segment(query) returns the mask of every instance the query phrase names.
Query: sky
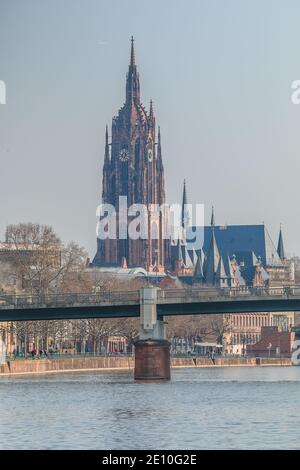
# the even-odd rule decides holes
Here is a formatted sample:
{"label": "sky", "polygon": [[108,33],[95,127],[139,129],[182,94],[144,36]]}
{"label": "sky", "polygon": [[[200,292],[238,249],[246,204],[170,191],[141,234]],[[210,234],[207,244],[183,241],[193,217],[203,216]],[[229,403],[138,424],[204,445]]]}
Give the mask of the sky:
{"label": "sky", "polygon": [[300,79],[300,1],[296,0],[125,0],[0,0],[0,79],[7,85],[6,104],[0,104],[0,239],[4,238],[5,227],[10,223],[31,222],[51,225],[65,242],[73,240],[86,247],[93,258],[96,247],[96,207],[100,203],[105,130],[125,100],[125,78],[129,61],[131,35],[135,37],[136,59],[140,75],[142,99],[146,108],[152,98],[157,122],[161,128],[167,199],[169,203],[180,202],[184,177],[187,183],[188,202],[205,204],[205,219],[209,224],[211,208],[214,204],[216,224],[261,224],[263,220],[276,244],[282,222],[287,253],[300,255],[299,181],[300,176],[300,105],[291,104],[291,82]]}

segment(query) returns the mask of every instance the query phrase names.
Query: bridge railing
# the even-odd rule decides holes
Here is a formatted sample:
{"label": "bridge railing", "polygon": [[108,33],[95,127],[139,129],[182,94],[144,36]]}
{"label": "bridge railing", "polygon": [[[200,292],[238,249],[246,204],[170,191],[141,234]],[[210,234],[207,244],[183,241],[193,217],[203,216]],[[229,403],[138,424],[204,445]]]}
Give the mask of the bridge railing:
{"label": "bridge railing", "polygon": [[114,303],[139,302],[139,291],[104,291],[100,293],[77,293],[55,294],[44,294],[22,295],[0,295],[0,308],[6,308],[9,306],[13,308],[23,308],[46,307],[61,307],[87,305],[96,305],[105,303],[112,304]]}
{"label": "bridge railing", "polygon": [[284,287],[286,286],[270,287],[263,287],[241,286],[239,287],[227,287],[223,288],[213,287],[204,287],[198,288],[192,287],[181,289],[167,289],[158,291],[158,301],[165,302],[172,299],[184,300],[188,300],[192,301],[197,299],[202,300],[216,300],[223,297],[232,298],[255,297],[259,296],[263,297],[278,296],[285,297],[296,296],[300,296],[300,286]]}

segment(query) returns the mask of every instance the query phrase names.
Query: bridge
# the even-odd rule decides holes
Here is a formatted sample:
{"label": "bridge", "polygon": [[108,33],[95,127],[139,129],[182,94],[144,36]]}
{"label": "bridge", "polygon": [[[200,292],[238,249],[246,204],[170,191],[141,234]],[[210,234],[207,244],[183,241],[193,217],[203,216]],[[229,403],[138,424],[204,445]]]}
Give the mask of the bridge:
{"label": "bridge", "polygon": [[105,318],[140,317],[140,330],[139,339],[136,343],[135,354],[135,379],[170,379],[170,363],[169,344],[166,340],[164,317],[178,315],[225,314],[231,313],[276,312],[300,311],[300,286],[286,287],[259,287],[221,288],[209,287],[177,289],[161,289],[152,286],[148,286],[136,291],[85,293],[52,294],[32,295],[0,295],[0,321],[19,321]]}
{"label": "bridge", "polygon": [[145,296],[144,292],[152,292],[151,300],[156,306],[157,318],[171,315],[212,314],[267,312],[277,312],[300,311],[300,286],[286,287],[274,287],[270,288],[260,287],[242,287],[238,288],[218,288],[210,287],[175,289],[161,289],[150,287],[134,291],[105,291],[97,293],[42,294],[38,295],[0,295],[0,321],[60,320],[66,319],[104,318],[139,317]]}

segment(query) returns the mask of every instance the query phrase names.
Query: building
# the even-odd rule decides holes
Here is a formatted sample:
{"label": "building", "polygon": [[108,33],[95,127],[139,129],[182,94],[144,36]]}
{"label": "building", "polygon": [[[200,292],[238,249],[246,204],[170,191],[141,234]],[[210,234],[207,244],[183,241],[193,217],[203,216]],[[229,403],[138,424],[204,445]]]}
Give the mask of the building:
{"label": "building", "polygon": [[[211,221],[210,225],[203,227],[203,248],[195,250],[187,248],[186,237],[187,225],[186,221],[189,217],[184,208],[187,204],[187,198],[186,183],[184,182],[181,219],[182,233],[178,239],[171,243],[171,271],[185,283],[219,287],[234,287],[249,286],[261,287],[265,286],[282,287],[293,285],[295,280],[294,264],[285,257],[282,229],[280,227],[278,246],[276,248],[265,225],[216,225],[214,209],[212,207]],[[200,227],[192,227],[194,232],[201,229]]]}
{"label": "building", "polygon": [[[105,141],[105,150],[103,170],[102,199],[102,204],[110,204],[115,208],[117,225],[116,236],[97,238],[97,252],[92,263],[93,266],[102,266],[119,267],[125,264],[127,268],[137,267],[143,267],[150,272],[163,272],[168,261],[168,243],[163,237],[163,215],[152,206],[156,204],[160,206],[165,203],[164,170],[162,159],[161,137],[160,129],[156,130],[156,123],[152,100],[150,104],[150,108],[148,112],[141,102],[140,83],[135,57],[134,41],[132,37],[131,46],[130,62],[126,80],[126,99],[124,104],[112,121],[111,134],[111,139],[109,143],[108,128],[106,128]],[[131,239],[128,235],[128,228],[125,227],[125,237],[120,235],[124,221],[121,216],[120,203],[120,196],[127,196],[127,208],[135,204],[143,204],[147,209],[147,233],[145,238]],[[131,222],[131,217],[127,215],[127,224]]]}
{"label": "building", "polygon": [[259,341],[252,345],[247,345],[247,355],[251,356],[260,357],[290,357],[292,352],[294,341],[295,343],[295,333],[291,329],[285,330],[278,326],[262,327],[261,331],[261,335]]}
{"label": "building", "polygon": [[[204,227],[204,242],[201,250],[188,250],[185,240],[184,207],[187,203],[186,184],[184,183],[183,195],[182,220],[183,237],[171,246],[172,271],[182,283],[201,287],[220,288],[234,288],[247,290],[254,288],[274,288],[274,294],[281,294],[283,289],[295,286],[295,276],[294,263],[286,258],[282,230],[280,226],[278,244],[276,248],[264,224],[258,225],[236,225],[216,226],[214,208],[212,212],[210,225]],[[262,312],[249,314],[228,314],[224,316],[223,352],[230,354],[246,354],[247,345],[253,345],[260,341],[262,328],[279,327],[283,332],[287,332],[294,324],[294,312]]]}
{"label": "building", "polygon": [[[284,333],[288,333],[294,324],[295,318],[294,312],[264,312],[244,315],[240,314],[234,315],[227,315],[224,317],[227,324],[227,331],[224,337],[224,351],[232,354],[243,354],[248,353],[249,348],[261,341],[262,333],[263,329],[274,328],[279,328]],[[283,247],[283,238],[282,231],[280,228],[279,241],[276,253],[272,249],[271,243],[265,245],[267,255],[264,259],[264,264],[261,256],[255,264],[251,262],[248,265],[244,260],[241,270],[242,277],[244,274],[246,286],[263,288],[265,286],[270,289],[274,288],[274,294],[281,295],[283,288],[292,287],[295,283],[294,268],[293,263],[285,259]]]}
{"label": "building", "polygon": [[122,354],[127,353],[127,341],[125,337],[119,336],[105,336],[102,341],[102,347],[106,355],[107,354]]}

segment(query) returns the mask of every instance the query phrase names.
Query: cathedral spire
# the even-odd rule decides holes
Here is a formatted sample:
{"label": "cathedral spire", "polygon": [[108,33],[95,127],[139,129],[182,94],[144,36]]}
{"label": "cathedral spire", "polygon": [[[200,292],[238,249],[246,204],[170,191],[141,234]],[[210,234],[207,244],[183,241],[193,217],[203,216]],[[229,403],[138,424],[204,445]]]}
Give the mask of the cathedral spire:
{"label": "cathedral spire", "polygon": [[281,224],[280,226],[279,238],[278,241],[277,252],[281,260],[287,259],[285,257],[285,253],[283,240],[282,229]]}
{"label": "cathedral spire", "polygon": [[153,102],[151,98],[150,102],[149,115],[149,122],[150,126],[152,129],[155,128],[155,121],[153,107]]}
{"label": "cathedral spire", "polygon": [[[169,240],[165,239],[165,229],[167,218],[167,211],[165,207],[165,195],[164,172],[161,155],[160,142],[160,134],[158,148],[153,103],[148,110],[141,104],[139,77],[136,61],[136,45],[133,40],[128,37],[128,65],[126,77],[126,100],[113,118],[111,128],[105,130],[105,151],[102,178],[102,202],[112,204],[115,208],[117,220],[121,220],[126,214],[119,203],[121,196],[127,196],[127,208],[133,204],[147,204],[147,223],[156,230],[151,231],[151,241],[142,237],[123,237],[119,229],[114,236],[107,234],[97,240],[97,253],[94,259],[94,264],[98,266],[133,267],[139,267],[143,266],[148,270],[155,270],[162,272],[165,266],[171,267],[171,250]],[[162,206],[164,210],[160,211],[159,219],[152,209],[152,205]],[[127,226],[131,219],[127,213]],[[150,115],[154,116],[150,120]]]}
{"label": "cathedral spire", "polygon": [[135,58],[134,40],[132,35],[131,40],[131,45],[130,62],[128,71],[127,75],[126,86],[126,103],[130,105],[133,101],[138,104],[140,103],[140,92],[139,75],[137,69]]}
{"label": "cathedral spire", "polygon": [[203,252],[201,249],[198,255],[197,260],[194,271],[194,282],[202,282],[204,281],[203,266],[203,256],[204,258]]}
{"label": "cathedral spire", "polygon": [[187,206],[187,198],[186,185],[186,181],[184,178],[183,193],[182,203],[181,220],[181,225],[183,229],[186,229],[189,223],[189,216]]}
{"label": "cathedral spire", "polygon": [[110,157],[110,151],[108,141],[108,127],[106,124],[105,139],[105,146],[104,161],[103,170],[102,191],[102,201],[106,203],[110,201],[109,186],[110,188],[110,174],[111,170]]}
{"label": "cathedral spire", "polygon": [[218,267],[216,275],[217,286],[218,285],[221,287],[227,287],[228,285],[228,281],[224,265],[224,262],[222,256],[220,256]]}
{"label": "cathedral spire", "polygon": [[135,66],[135,57],[134,42],[134,38],[135,37],[131,36],[131,48],[130,65],[131,67]]}
{"label": "cathedral spire", "polygon": [[204,271],[204,273],[207,284],[214,285],[217,272],[220,260],[220,254],[215,236],[214,229],[212,228],[210,244],[207,254],[205,262]]}
{"label": "cathedral spire", "polygon": [[160,126],[158,126],[158,135],[157,152],[157,157],[160,162],[162,160],[162,156],[161,141],[161,137]]}
{"label": "cathedral spire", "polygon": [[210,225],[212,226],[210,227],[215,227],[215,221],[214,210],[214,206],[212,206],[211,221]]}
{"label": "cathedral spire", "polygon": [[158,134],[157,151],[157,168],[163,170],[162,155],[161,141],[161,137],[160,126],[158,126]]}
{"label": "cathedral spire", "polygon": [[108,149],[108,125],[106,125],[105,140],[105,147],[106,145],[105,149]]}

